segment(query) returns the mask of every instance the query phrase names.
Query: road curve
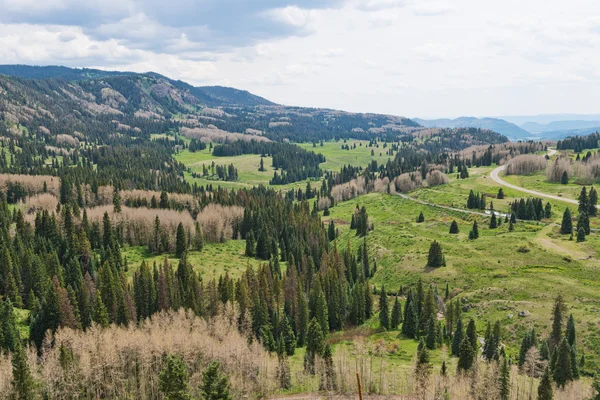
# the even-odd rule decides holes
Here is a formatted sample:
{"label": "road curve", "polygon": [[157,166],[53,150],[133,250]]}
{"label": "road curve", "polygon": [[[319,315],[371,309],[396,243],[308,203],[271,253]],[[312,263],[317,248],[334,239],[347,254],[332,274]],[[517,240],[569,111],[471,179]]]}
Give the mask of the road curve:
{"label": "road curve", "polygon": [[578,205],[579,203],[577,200],[561,197],[540,192],[528,189],[518,186],[509,183],[500,178],[498,175],[498,173],[506,168],[504,166],[500,166],[493,170],[490,174],[490,178],[499,184],[512,189],[533,195],[534,196],[547,198],[568,203]]}

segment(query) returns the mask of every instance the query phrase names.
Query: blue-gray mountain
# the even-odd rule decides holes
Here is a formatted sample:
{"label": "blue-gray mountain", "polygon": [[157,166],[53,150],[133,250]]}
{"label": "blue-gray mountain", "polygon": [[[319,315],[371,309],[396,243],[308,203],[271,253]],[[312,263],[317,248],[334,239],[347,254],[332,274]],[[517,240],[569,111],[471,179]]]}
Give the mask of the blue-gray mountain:
{"label": "blue-gray mountain", "polygon": [[471,127],[487,129],[503,134],[512,140],[520,140],[532,138],[532,134],[524,129],[516,125],[501,119],[495,118],[460,117],[455,119],[438,119],[428,120],[416,118],[413,118],[414,121],[425,127],[454,128],[460,128]]}

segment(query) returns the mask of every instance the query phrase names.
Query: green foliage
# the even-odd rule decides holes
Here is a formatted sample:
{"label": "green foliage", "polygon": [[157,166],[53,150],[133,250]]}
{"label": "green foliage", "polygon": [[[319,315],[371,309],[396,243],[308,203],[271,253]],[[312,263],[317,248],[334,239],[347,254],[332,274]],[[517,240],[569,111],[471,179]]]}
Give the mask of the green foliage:
{"label": "green foliage", "polygon": [[394,330],[398,329],[399,326],[402,321],[402,309],[401,304],[397,296],[395,298],[394,304],[392,308],[390,324],[390,328]]}
{"label": "green foliage", "polygon": [[200,389],[203,400],[231,400],[232,398],[231,393],[230,395],[229,381],[228,377],[220,371],[220,363],[216,361],[212,361],[202,375],[202,381],[200,385]]}
{"label": "green foliage", "polygon": [[560,230],[561,234],[572,234],[573,226],[571,213],[569,208],[566,208],[563,214]]}
{"label": "green foliage", "polygon": [[553,398],[552,380],[551,379],[549,368],[546,367],[543,374],[538,387],[538,400],[552,400]]}
{"label": "green foliage", "polygon": [[556,383],[557,387],[564,387],[566,384],[574,379],[572,367],[571,354],[571,349],[566,339],[563,338],[556,350],[557,354],[556,362],[553,369],[553,378]]}
{"label": "green foliage", "polygon": [[387,295],[385,291],[385,287],[383,285],[380,292],[379,303],[379,315],[380,327],[384,329],[390,329],[390,319],[388,301]]}
{"label": "green foliage", "polygon": [[16,400],[32,400],[36,398],[35,382],[27,361],[24,350],[19,343],[15,348],[15,349],[12,355],[12,372],[13,376],[12,381],[13,395]]}
{"label": "green foliage", "polygon": [[189,383],[188,368],[181,356],[175,354],[171,354],[167,356],[163,366],[159,374],[159,389],[167,400],[184,400],[192,398],[189,392]]}
{"label": "green foliage", "polygon": [[431,244],[429,250],[428,258],[427,263],[427,267],[432,268],[436,268],[441,267],[446,265],[444,255],[443,255],[441,246],[438,242],[434,240]]}
{"label": "green foliage", "polygon": [[458,234],[459,232],[459,227],[456,221],[457,220],[453,220],[450,226],[449,233],[452,234]]}

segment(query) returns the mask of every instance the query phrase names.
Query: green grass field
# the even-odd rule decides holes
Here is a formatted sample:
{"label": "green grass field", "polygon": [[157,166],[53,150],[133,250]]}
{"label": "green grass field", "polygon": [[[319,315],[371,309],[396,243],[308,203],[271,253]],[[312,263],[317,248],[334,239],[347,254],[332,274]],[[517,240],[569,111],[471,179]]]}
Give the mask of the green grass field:
{"label": "green grass field", "polygon": [[[201,273],[204,279],[218,278],[222,274],[228,273],[232,277],[239,278],[246,269],[249,264],[256,268],[261,261],[244,256],[245,246],[245,241],[241,240],[230,240],[224,243],[207,243],[201,252],[193,251],[189,252],[188,259],[196,271]],[[155,261],[160,266],[164,261],[166,256],[170,264],[176,267],[179,261],[173,254],[155,255],[148,253],[147,248],[143,246],[136,247],[126,247],[122,255],[127,258],[129,268],[128,273],[131,275],[137,270],[143,261],[152,266]],[[285,268],[285,264],[282,264],[282,268]]]}
{"label": "green grass field", "polygon": [[[508,232],[507,223],[494,230],[488,228],[489,218],[477,218],[481,237],[474,241],[468,241],[468,235],[474,217],[412,202],[393,195],[373,193],[335,206],[327,219],[333,219],[341,232],[337,245],[344,248],[348,240],[355,251],[362,242],[349,227],[350,218],[356,205],[365,206],[375,228],[367,237],[370,254],[377,262],[377,271],[372,281],[377,287],[384,283],[388,290],[396,290],[402,285],[414,284],[420,277],[433,284],[442,292],[447,281],[452,292],[466,298],[475,307],[467,314],[477,318],[480,331],[487,320],[502,320],[510,351],[514,351],[523,331],[533,326],[540,332],[547,332],[550,324],[551,306],[556,294],[563,293],[575,317],[586,347],[600,355],[600,333],[597,328],[597,315],[600,308],[600,265],[598,261],[599,237],[592,234],[585,243],[576,243],[557,233],[558,226],[532,223],[518,223],[514,232]],[[431,270],[425,267],[429,245],[434,239],[441,243],[447,263],[446,267]],[[457,219],[460,229],[460,235],[448,234],[450,222]],[[426,221],[417,225],[416,218],[422,210]],[[532,314],[525,318],[518,317],[518,311],[528,310]],[[588,359],[595,362],[595,354]]]}
{"label": "green grass field", "polygon": [[[379,147],[368,147],[369,141],[349,140],[345,143],[341,140],[336,142],[324,142],[322,147],[318,144],[314,148],[312,143],[303,143],[297,145],[307,150],[324,155],[327,163],[321,164],[322,168],[327,170],[338,171],[345,165],[359,166],[366,167],[373,160],[377,161],[378,165],[385,164],[391,158],[392,160],[394,156],[385,155],[387,148],[383,148],[383,143],[378,144]],[[343,150],[342,146],[346,144],[350,146],[350,150]],[[370,155],[373,149],[374,155]],[[356,149],[353,148],[356,143]]]}

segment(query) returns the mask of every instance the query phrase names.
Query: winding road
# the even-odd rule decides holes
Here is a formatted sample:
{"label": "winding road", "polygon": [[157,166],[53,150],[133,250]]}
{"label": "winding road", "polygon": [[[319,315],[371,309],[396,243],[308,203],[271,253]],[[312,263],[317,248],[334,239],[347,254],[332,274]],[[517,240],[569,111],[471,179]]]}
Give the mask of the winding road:
{"label": "winding road", "polygon": [[518,186],[509,183],[500,178],[498,175],[499,172],[504,170],[506,168],[504,166],[500,166],[492,171],[490,174],[490,178],[499,184],[512,189],[533,195],[534,196],[547,198],[568,203],[577,205],[580,203],[576,200],[562,197],[544,193],[528,189]]}

